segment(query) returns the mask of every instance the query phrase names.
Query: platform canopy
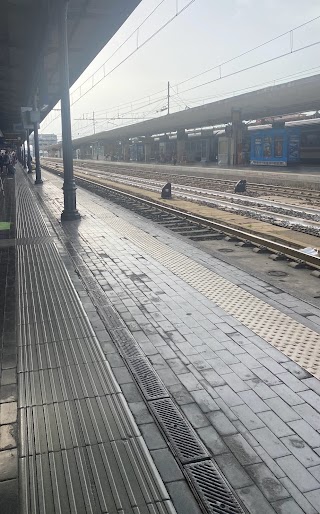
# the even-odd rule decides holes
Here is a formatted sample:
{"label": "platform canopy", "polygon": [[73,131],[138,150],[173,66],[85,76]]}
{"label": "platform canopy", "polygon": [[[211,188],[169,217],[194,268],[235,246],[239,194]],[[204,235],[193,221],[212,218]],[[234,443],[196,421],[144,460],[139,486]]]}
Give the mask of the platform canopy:
{"label": "platform canopy", "polygon": [[[1,0],[0,17],[0,130],[6,139],[14,139],[22,135],[16,125],[21,122],[21,107],[31,105],[35,92],[39,89],[39,107],[42,108],[42,120],[60,99],[59,68],[59,53],[58,8],[63,0]],[[98,53],[114,35],[141,0],[69,0],[68,29],[70,77],[70,86],[74,83]]]}
{"label": "platform canopy", "polygon": [[[320,74],[313,76],[261,89],[236,96],[157,118],[126,126],[77,139],[73,141],[74,148],[81,144],[100,140],[109,141],[173,132],[178,130],[202,128],[232,122],[232,110],[240,110],[242,120],[253,120],[315,110],[320,110]],[[53,148],[61,146],[56,144]]]}

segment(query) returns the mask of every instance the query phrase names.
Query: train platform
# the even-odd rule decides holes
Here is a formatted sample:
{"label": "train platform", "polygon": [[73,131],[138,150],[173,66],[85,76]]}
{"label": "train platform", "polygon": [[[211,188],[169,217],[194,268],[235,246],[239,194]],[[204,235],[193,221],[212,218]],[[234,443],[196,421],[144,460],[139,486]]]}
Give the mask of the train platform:
{"label": "train platform", "polygon": [[43,171],[44,185],[38,186],[19,166],[15,180],[15,230],[0,242],[5,258],[0,261],[2,336],[0,405],[0,512],[42,513],[179,514],[217,513],[284,514],[318,514],[320,505],[320,309],[206,253],[155,224],[79,187],[77,193],[81,221],[59,223],[63,203],[61,178]]}

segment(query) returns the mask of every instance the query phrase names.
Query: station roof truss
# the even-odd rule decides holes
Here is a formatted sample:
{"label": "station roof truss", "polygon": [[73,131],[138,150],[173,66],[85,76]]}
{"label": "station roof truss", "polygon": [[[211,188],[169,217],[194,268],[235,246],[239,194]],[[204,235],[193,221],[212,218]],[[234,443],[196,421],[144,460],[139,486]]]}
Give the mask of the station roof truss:
{"label": "station roof truss", "polygon": [[224,99],[157,118],[103,132],[93,135],[75,139],[73,141],[74,149],[82,144],[100,141],[110,141],[125,140],[158,134],[165,134],[181,130],[200,129],[226,124],[232,122],[232,110],[241,110],[241,119],[246,120],[257,120],[265,118],[276,117],[294,113],[300,113],[320,110],[320,73],[313,76],[261,89],[251,92]]}

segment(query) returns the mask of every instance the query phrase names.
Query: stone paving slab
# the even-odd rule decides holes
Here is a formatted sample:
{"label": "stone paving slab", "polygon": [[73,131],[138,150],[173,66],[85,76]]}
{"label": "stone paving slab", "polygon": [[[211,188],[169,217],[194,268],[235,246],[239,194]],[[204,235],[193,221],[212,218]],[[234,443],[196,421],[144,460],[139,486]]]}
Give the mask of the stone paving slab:
{"label": "stone paving slab", "polygon": [[[204,282],[211,272],[241,287],[250,282],[253,291],[257,290],[257,297],[299,323],[304,323],[305,317],[295,318],[297,309],[308,311],[308,304],[288,296],[269,300],[267,284],[207,255],[164,231],[150,222],[85,191],[78,189],[79,210],[85,215],[80,224],[67,224],[64,229],[64,237],[69,244],[70,256],[85,266],[132,334],[137,344],[161,377],[168,390],[209,450],[250,513],[259,512],[317,512],[315,507],[320,489],[318,470],[320,424],[319,381],[285,355],[203,294],[200,287],[195,287],[157,259],[157,251],[162,260],[165,253],[172,257],[171,248],[181,256],[181,261],[191,273],[199,264],[208,270],[202,272]],[[121,387],[139,427],[152,425],[153,419],[130,375],[122,373]],[[41,195],[56,219],[62,209],[58,194],[61,180],[45,173],[46,180]],[[109,341],[105,341],[105,355],[120,370],[118,349]],[[149,443],[154,451],[162,450],[161,435],[156,433]],[[151,252],[149,246],[138,242],[140,232],[142,242],[146,233],[154,238],[155,246]],[[316,334],[320,331],[313,319],[304,325]],[[90,295],[83,292],[81,296],[91,310]],[[315,317],[320,313],[312,306]],[[70,274],[74,273],[74,266],[70,265]]]}

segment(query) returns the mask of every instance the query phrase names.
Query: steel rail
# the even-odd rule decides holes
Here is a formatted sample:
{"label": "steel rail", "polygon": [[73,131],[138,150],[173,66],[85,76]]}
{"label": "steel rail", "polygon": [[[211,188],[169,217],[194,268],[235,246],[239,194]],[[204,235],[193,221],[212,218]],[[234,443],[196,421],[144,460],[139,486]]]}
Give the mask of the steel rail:
{"label": "steel rail", "polygon": [[[142,167],[141,168],[135,167],[139,172],[146,174],[152,172],[161,175],[167,175],[171,177],[199,180],[212,181],[219,184],[231,185],[233,190],[236,179],[217,178],[214,176],[203,176],[184,174],[179,174],[175,173],[173,168],[171,173],[167,170],[159,171],[152,168],[156,165],[150,164],[150,168],[147,169]],[[303,187],[295,186],[288,186],[277,184],[251,182],[247,179],[247,187],[251,189],[253,188],[257,190],[262,189],[267,187],[275,191],[291,192],[298,195],[304,193],[309,196],[314,193],[318,200],[320,196],[320,189],[307,189]],[[113,165],[115,166],[118,164],[111,161],[74,160],[75,167],[79,162],[79,165],[89,164],[95,167],[97,171],[107,171],[107,168]],[[62,159],[58,158],[44,158],[47,161],[61,165]],[[129,162],[127,166],[119,166],[118,169],[120,169],[132,171],[132,166],[130,169]],[[212,168],[212,170],[221,172],[225,170],[224,168]],[[291,176],[288,174],[283,174],[286,178]],[[211,168],[201,168],[203,169],[210,170]],[[241,170],[245,174],[246,169]],[[234,171],[240,171],[238,168]]]}
{"label": "steel rail", "polygon": [[[149,200],[145,198],[128,193],[118,188],[107,186],[93,180],[89,180],[76,175],[78,181],[89,185],[95,185],[106,191],[115,192],[122,195],[127,198],[144,204],[152,208],[157,208],[162,210],[175,216],[184,218],[191,222],[206,226],[216,231],[222,232],[227,236],[236,238],[243,241],[247,241],[258,247],[265,248],[275,253],[284,255],[296,261],[305,263],[314,268],[320,269],[320,258],[312,255],[305,254],[298,248],[290,247],[286,245],[249,232],[244,231],[234,227],[226,225],[220,222],[214,221],[207,218],[198,216],[163,204],[164,203]],[[64,173],[57,170],[46,165],[41,166],[48,171],[60,175]]]}

